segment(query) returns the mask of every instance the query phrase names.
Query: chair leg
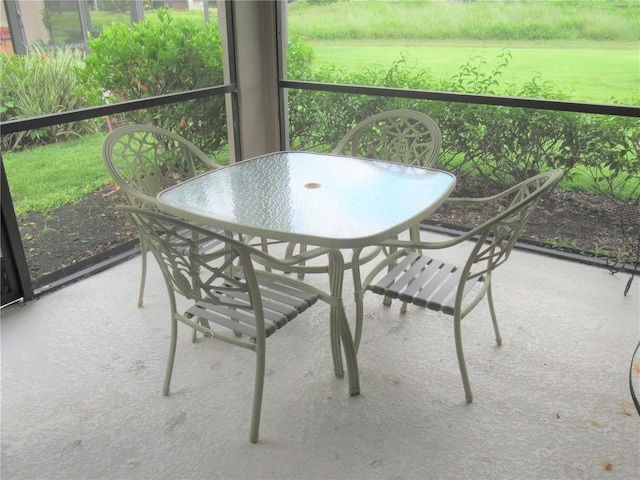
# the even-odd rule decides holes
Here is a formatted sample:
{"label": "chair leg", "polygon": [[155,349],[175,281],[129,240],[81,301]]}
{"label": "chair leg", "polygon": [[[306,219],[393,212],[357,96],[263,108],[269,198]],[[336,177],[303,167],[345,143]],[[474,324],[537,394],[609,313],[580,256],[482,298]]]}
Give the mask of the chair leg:
{"label": "chair leg", "polygon": [[402,302],[401,309],[400,308],[400,313],[403,314],[407,312],[408,303],[406,302]]}
{"label": "chair leg", "polygon": [[147,263],[147,249],[142,239],[141,239],[140,243],[141,249],[142,266],[141,273],[141,279],[140,283],[138,303],[138,307],[142,307],[143,305],[144,290],[146,281]]}
{"label": "chair leg", "polygon": [[[299,248],[300,252],[300,254],[303,254],[307,252],[307,245],[305,244],[300,244]],[[305,274],[303,273],[298,273],[298,279],[302,281],[304,278]],[[300,263],[300,265],[304,266],[305,264],[304,260],[303,262]]]}
{"label": "chair leg", "polygon": [[[268,239],[265,237],[261,237],[261,245],[262,251],[266,254],[268,254]],[[266,266],[265,271],[270,272],[271,272],[271,268]]]}
{"label": "chair leg", "polygon": [[355,396],[360,395],[359,373],[357,361],[357,349],[354,348],[354,344],[343,307],[341,307],[340,318],[341,323],[340,327],[342,340],[342,344],[344,348],[349,382],[349,392],[351,396]]}
{"label": "chair leg", "polygon": [[457,355],[461,375],[467,403],[472,403],[473,399],[473,395],[470,384],[464,356],[461,334],[461,319],[457,313],[454,317],[454,333]]}
{"label": "chair leg", "polygon": [[256,371],[252,411],[250,431],[250,441],[254,443],[258,442],[262,400],[264,385],[265,363],[265,346],[264,345],[256,345]]}
{"label": "chair leg", "polygon": [[487,299],[489,306],[491,316],[494,329],[495,337],[497,345],[500,346],[502,345],[502,341],[500,333],[494,306],[491,285],[489,285],[487,292]]}
{"label": "chair leg", "polygon": [[[206,328],[210,328],[210,324],[209,324],[208,320],[198,317],[197,322],[201,325]],[[194,328],[193,330],[192,328],[192,343],[195,343],[197,340],[197,336],[198,330]],[[213,333],[209,332],[204,332],[203,336],[207,337],[211,337]],[[188,314],[190,315],[186,315],[188,319],[189,318],[193,318],[193,315]]]}
{"label": "chair leg", "polygon": [[356,292],[355,306],[356,310],[355,317],[355,326],[354,343],[355,353],[358,354],[359,346],[361,339],[363,323],[363,316],[364,312],[362,294],[358,295]]}
{"label": "chair leg", "polygon": [[169,354],[167,364],[163,389],[163,395],[168,397],[170,390],[170,386],[175,357],[176,348],[177,342],[177,320],[174,313],[172,314],[171,325],[171,333]]}

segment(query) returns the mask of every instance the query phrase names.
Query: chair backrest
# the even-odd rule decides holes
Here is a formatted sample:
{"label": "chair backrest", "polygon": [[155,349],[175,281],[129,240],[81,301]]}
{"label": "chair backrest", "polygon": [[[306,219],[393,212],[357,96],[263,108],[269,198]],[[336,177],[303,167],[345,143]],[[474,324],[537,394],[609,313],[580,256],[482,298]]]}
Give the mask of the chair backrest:
{"label": "chair backrest", "polygon": [[433,119],[422,113],[410,110],[392,110],[373,115],[355,125],[338,144],[332,153],[375,159],[386,160],[401,163],[429,167],[435,166],[440,151],[442,139],[441,131]]}
{"label": "chair backrest", "polygon": [[102,151],[104,164],[131,204],[139,204],[139,202],[155,202],[155,196],[161,191],[186,179],[191,178],[200,172],[219,167],[204,152],[183,137],[166,130],[148,125],[127,125],[118,128],[110,133],[104,141]]}
{"label": "chair backrest", "polygon": [[[161,269],[169,290],[188,299],[196,301],[215,301],[222,305],[248,310],[261,309],[258,286],[250,255],[253,248],[236,240],[175,218],[152,211],[129,206],[120,206],[119,209],[128,213],[156,258]],[[232,301],[233,295],[219,295],[232,292],[249,295],[249,303],[237,303]],[[216,244],[218,248],[211,248],[211,244]],[[175,306],[175,297],[172,302]]]}
{"label": "chair backrest", "polygon": [[[496,202],[504,204],[504,210],[500,213],[467,233],[463,237],[472,238],[478,238],[476,244],[465,266],[466,276],[463,272],[463,277],[470,279],[489,273],[507,260],[525,225],[542,197],[550,192],[561,179],[564,173],[561,169],[555,169],[534,176],[518,184],[491,198]],[[476,268],[478,264],[482,265],[480,269]]]}

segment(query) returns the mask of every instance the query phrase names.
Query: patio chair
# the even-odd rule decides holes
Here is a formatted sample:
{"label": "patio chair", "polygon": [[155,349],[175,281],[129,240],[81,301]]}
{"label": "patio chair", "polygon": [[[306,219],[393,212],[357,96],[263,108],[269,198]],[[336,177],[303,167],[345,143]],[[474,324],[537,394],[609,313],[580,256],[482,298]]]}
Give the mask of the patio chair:
{"label": "patio chair", "polygon": [[384,160],[413,165],[432,167],[436,164],[441,147],[442,137],[441,132],[436,122],[430,117],[420,112],[402,109],[383,112],[369,117],[358,123],[347,133],[333,150],[333,154],[345,155],[366,158]]}
{"label": "patio chair", "polygon": [[[417,111],[401,109],[383,112],[369,117],[358,123],[348,132],[331,153],[374,159],[384,160],[430,168],[436,166],[441,147],[442,134],[438,125],[430,116]],[[419,223],[410,229],[411,239],[419,240],[420,236]]]}
{"label": "patio chair", "polygon": [[[120,127],[111,132],[104,141],[102,149],[103,160],[106,168],[123,193],[128,203],[134,206],[150,208],[156,203],[156,195],[161,191],[207,170],[220,167],[197,147],[186,139],[169,131],[150,125],[133,124]],[[147,261],[147,247],[141,238],[142,271],[138,302],[138,306],[142,306],[146,279]]]}
{"label": "patio chair", "polygon": [[[455,344],[466,400],[470,404],[473,399],[463,351],[461,322],[486,294],[497,344],[502,343],[494,307],[491,285],[492,272],[507,260],[530,215],[543,195],[548,194],[563,176],[563,171],[558,169],[536,175],[494,196],[480,199],[452,198],[448,202],[460,204],[493,204],[498,213],[492,218],[473,229],[452,239],[438,242],[392,240],[385,242],[384,247],[393,249],[362,280],[358,261],[359,251],[354,251],[353,272],[356,301],[356,319],[355,344],[357,349],[361,337],[363,314],[363,296],[366,291],[403,301],[401,313],[405,313],[408,303],[453,316]],[[444,249],[457,245],[468,240],[476,241],[465,263],[460,267],[418,252]]]}
{"label": "patio chair", "polygon": [[[382,112],[371,116],[359,122],[347,133],[333,150],[332,154],[391,161],[398,163],[427,167],[434,167],[439,156],[442,140],[441,131],[436,122],[429,116],[420,112],[406,109],[399,109]],[[418,224],[410,229],[411,238],[418,240],[420,236],[420,228]],[[291,256],[297,244],[289,244],[285,254]],[[307,245],[298,245],[301,253],[306,251]],[[375,258],[374,253],[367,258]]]}
{"label": "patio chair", "polygon": [[[164,396],[169,394],[176,349],[178,321],[192,328],[216,339],[254,351],[256,355],[256,370],[250,433],[250,441],[255,443],[258,439],[264,379],[266,339],[280,330],[298,315],[321,299],[334,307],[343,309],[342,301],[316,288],[272,271],[255,269],[252,259],[259,258],[262,265],[268,265],[274,269],[296,269],[290,264],[285,266],[282,262],[247,244],[175,218],[148,210],[122,205],[120,209],[130,215],[149,249],[154,254],[164,277],[168,292],[171,312],[171,331],[170,348],[163,389]],[[193,302],[182,314],[178,310],[177,297],[183,297]],[[341,328],[338,334],[346,344],[353,346],[350,334]],[[356,379],[357,373],[354,364],[348,363],[349,375]],[[218,249],[204,250],[202,244],[210,244],[217,241]],[[355,352],[351,349],[347,359],[355,357]]]}

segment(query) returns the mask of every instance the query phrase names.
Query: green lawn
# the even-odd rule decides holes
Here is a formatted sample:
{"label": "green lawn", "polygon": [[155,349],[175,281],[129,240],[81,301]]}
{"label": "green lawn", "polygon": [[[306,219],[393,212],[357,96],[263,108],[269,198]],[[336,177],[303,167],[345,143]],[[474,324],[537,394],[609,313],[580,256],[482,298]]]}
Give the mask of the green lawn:
{"label": "green lawn", "polygon": [[113,181],[102,163],[101,148],[106,134],[101,135],[86,135],[78,139],[60,143],[32,148],[12,153],[3,153],[3,159],[15,209],[18,216],[30,211],[46,213],[62,205],[80,200],[83,196],[96,190]]}
{"label": "green lawn", "polygon": [[515,84],[521,85],[539,74],[542,80],[554,83],[561,91],[570,94],[572,100],[602,103],[628,103],[632,100],[637,103],[640,92],[640,59],[637,42],[553,41],[513,42],[507,44],[500,42],[472,41],[445,41],[414,42],[387,40],[347,40],[343,41],[310,41],[316,55],[314,66],[333,65],[356,69],[374,64],[388,66],[404,52],[408,53],[408,59],[437,78],[449,78],[459,72],[459,68],[476,55],[485,56],[488,70],[493,67],[499,54],[506,48],[513,57],[501,80],[501,85]]}

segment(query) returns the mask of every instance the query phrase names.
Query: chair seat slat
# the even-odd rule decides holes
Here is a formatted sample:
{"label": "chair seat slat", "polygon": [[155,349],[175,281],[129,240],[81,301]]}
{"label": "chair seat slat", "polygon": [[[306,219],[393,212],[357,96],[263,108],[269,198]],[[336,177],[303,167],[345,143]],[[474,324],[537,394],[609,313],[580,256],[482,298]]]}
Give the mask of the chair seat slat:
{"label": "chair seat slat", "polygon": [[456,269],[455,265],[445,263],[440,268],[438,272],[428,281],[416,295],[412,296],[412,299],[406,301],[421,307],[428,307],[429,298],[433,295],[444,280]]}
{"label": "chair seat slat", "polygon": [[434,290],[437,290],[427,304],[427,308],[438,311],[443,309],[446,305],[446,301],[452,291],[457,287],[461,277],[462,271],[461,269],[456,269],[449,274],[441,283],[438,287],[434,286]]}
{"label": "chair seat slat", "polygon": [[[484,276],[478,276],[467,281],[463,290],[462,298],[465,299],[474,287],[479,283],[484,282]],[[455,295],[447,300],[446,304],[443,305],[441,309],[442,312],[449,315],[454,315]]]}
{"label": "chair seat slat", "polygon": [[414,260],[420,256],[414,252],[409,253],[398,263],[383,277],[374,284],[368,287],[370,290],[378,294],[384,295],[388,295],[390,294],[388,290],[398,276],[402,274],[414,261]]}
{"label": "chair seat slat", "polygon": [[[207,302],[198,302],[197,305],[216,312],[229,318],[234,322],[232,325],[237,325],[236,321],[249,325],[254,329],[253,338],[255,337],[255,326],[256,328],[255,318],[252,313],[218,304],[210,304]],[[295,311],[290,317],[273,311],[269,311],[265,310],[265,330],[268,336],[284,326],[298,314]],[[237,297],[232,300],[237,302]],[[234,327],[234,330],[241,331]]]}
{"label": "chair seat slat", "polygon": [[[277,300],[295,307],[300,313],[317,302],[318,298],[316,295],[297,289],[288,285],[279,283],[277,281],[266,278],[262,278],[258,277],[258,281],[261,293]],[[236,278],[244,279],[244,275],[237,273]]]}
{"label": "chair seat slat", "polygon": [[[412,302],[412,297],[417,294],[425,283],[437,273],[443,264],[442,261],[423,256],[422,259],[419,263],[426,267],[417,277],[412,280],[401,296],[403,301]],[[404,300],[406,298],[409,300]]]}
{"label": "chair seat slat", "polygon": [[[280,317],[290,320],[296,317],[299,311],[294,306],[281,303],[280,302],[268,297],[262,297],[262,303],[264,311],[265,319],[277,322],[281,322]],[[235,291],[225,291],[224,295],[238,303],[244,304],[248,306],[250,303],[250,298],[248,293]],[[262,290],[260,294],[264,293]]]}
{"label": "chair seat slat", "polygon": [[[253,339],[257,338],[255,325],[249,322],[250,316],[239,311],[233,310],[221,305],[210,305],[199,303],[186,310],[187,313],[224,327],[241,333]],[[269,336],[277,330],[276,325],[270,325],[269,327],[265,326],[266,336]],[[270,326],[273,331],[269,332]]]}
{"label": "chair seat slat", "polygon": [[413,279],[421,274],[425,266],[429,263],[430,259],[416,254],[411,266],[403,272],[396,276],[392,284],[388,286],[387,292],[392,293],[389,296],[396,298],[395,292],[400,292],[409,287],[413,283]]}

